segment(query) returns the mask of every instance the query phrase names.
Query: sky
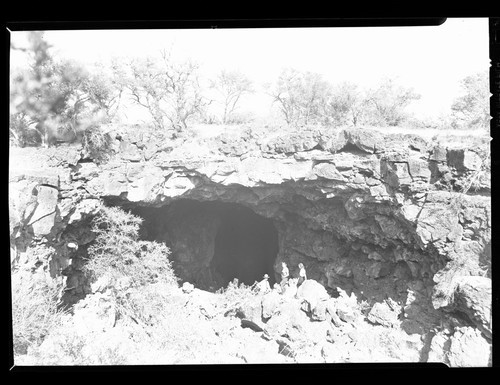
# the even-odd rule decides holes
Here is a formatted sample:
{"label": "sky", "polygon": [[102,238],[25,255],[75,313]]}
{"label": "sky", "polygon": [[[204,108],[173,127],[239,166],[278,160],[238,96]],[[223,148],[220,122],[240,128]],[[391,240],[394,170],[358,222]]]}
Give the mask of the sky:
{"label": "sky", "polygon": [[[414,113],[422,117],[448,113],[453,99],[460,93],[460,80],[469,75],[487,70],[489,66],[488,49],[489,43],[487,18],[470,18],[458,19],[451,18],[439,26],[407,27],[307,28],[204,29],[140,30],[90,30],[46,31],[43,36],[53,47],[53,54],[77,60],[89,65],[97,61],[105,62],[113,57],[141,57],[158,55],[162,49],[171,49],[176,58],[191,58],[200,63],[202,74],[210,78],[221,69],[240,70],[256,83],[257,94],[245,101],[258,114],[265,114],[269,107],[269,101],[263,94],[262,84],[275,80],[284,67],[320,73],[333,83],[351,81],[363,87],[375,86],[384,76],[394,78],[399,84],[413,88],[422,96],[411,108]],[[26,32],[12,32],[12,41],[21,45]],[[20,59],[14,54],[11,58],[13,66]]]}

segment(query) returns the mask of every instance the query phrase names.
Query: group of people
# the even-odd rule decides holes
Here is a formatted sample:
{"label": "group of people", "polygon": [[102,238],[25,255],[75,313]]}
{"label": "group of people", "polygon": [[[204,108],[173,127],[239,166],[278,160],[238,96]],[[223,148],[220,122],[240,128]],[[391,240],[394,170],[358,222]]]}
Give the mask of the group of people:
{"label": "group of people", "polygon": [[[277,283],[274,284],[273,289],[274,290],[280,293],[285,293],[290,286],[294,286],[295,290],[307,279],[306,271],[304,266],[301,262],[298,265],[299,270],[298,277],[292,278],[290,277],[290,273],[287,264],[284,262],[282,262],[281,276],[281,280],[279,284]],[[267,292],[271,290],[269,282],[269,276],[270,275],[266,274],[263,276],[263,280],[256,284],[256,289],[260,292]]]}

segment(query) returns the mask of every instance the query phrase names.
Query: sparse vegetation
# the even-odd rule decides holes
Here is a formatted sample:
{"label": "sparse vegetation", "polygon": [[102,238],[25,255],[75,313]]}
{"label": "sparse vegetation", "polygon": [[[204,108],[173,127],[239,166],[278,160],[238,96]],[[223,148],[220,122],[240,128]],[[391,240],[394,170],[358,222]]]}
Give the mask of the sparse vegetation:
{"label": "sparse vegetation", "polygon": [[220,100],[218,101],[223,107],[222,115],[220,119],[221,123],[224,124],[241,121],[241,114],[236,116],[236,111],[241,101],[242,96],[252,92],[252,82],[242,73],[238,71],[230,71],[222,70],[217,76],[215,80],[211,82],[210,87],[214,89],[218,92]]}
{"label": "sparse vegetation", "polygon": [[451,107],[452,111],[452,126],[455,128],[463,128],[467,129],[476,128],[488,128],[490,120],[490,105],[489,100],[490,96],[489,87],[489,79],[488,72],[484,72],[468,76],[462,80],[461,86],[463,91],[462,95],[456,98]]}
{"label": "sparse vegetation", "polygon": [[[155,130],[167,133],[170,139],[185,136],[190,126],[200,123],[238,125],[254,120],[251,111],[239,111],[243,97],[254,92],[253,82],[243,73],[235,70],[221,70],[213,80],[201,77],[200,64],[190,60],[178,60],[170,53],[163,50],[158,58],[149,57],[132,59],[128,62],[114,60],[109,64],[96,64],[94,71],[64,57],[57,60],[51,55],[51,47],[40,32],[30,32],[28,47],[12,47],[27,52],[30,61],[24,69],[14,69],[11,75],[11,93],[10,136],[12,144],[18,146],[54,145],[60,142],[82,142],[86,152],[99,161],[106,161],[107,138],[97,133],[101,127],[117,119],[122,119],[127,112],[119,107],[128,101],[147,111]],[[274,83],[265,85],[284,125],[294,128],[310,125],[323,127],[340,126],[371,126],[423,128],[483,129],[489,126],[489,87],[487,72],[468,76],[461,82],[464,94],[456,98],[447,116],[421,119],[408,113],[407,107],[421,97],[415,90],[398,84],[392,79],[387,78],[371,89],[363,89],[357,84],[346,82],[332,84],[319,73],[303,72],[290,68],[283,70]],[[211,90],[216,92],[211,96],[207,93]],[[259,125],[271,123],[259,121]]]}
{"label": "sparse vegetation", "polygon": [[44,338],[60,325],[64,312],[58,308],[58,297],[61,287],[56,281],[42,274],[34,274],[30,272],[16,272],[12,274],[12,316],[13,338],[14,354],[26,354],[29,347],[36,346],[42,342]]}
{"label": "sparse vegetation", "polygon": [[216,292],[224,297],[225,311],[232,309],[236,309],[240,304],[252,297],[256,295],[256,292],[249,286],[243,283],[239,283],[231,281],[226,287],[220,289]]}
{"label": "sparse vegetation", "polygon": [[405,109],[411,102],[420,98],[420,95],[416,93],[413,89],[397,85],[392,79],[384,79],[379,86],[368,91],[366,99],[367,105],[371,107],[369,111],[369,120],[372,125],[393,126],[398,126],[402,124],[407,120],[409,116]]}
{"label": "sparse vegetation", "polygon": [[95,241],[88,249],[89,257],[84,269],[87,273],[96,279],[100,277],[107,276],[117,279],[127,277],[133,280],[134,287],[161,281],[171,283],[177,282],[168,257],[170,252],[164,244],[150,241],[139,240],[139,229],[142,219],[117,207],[108,207],[104,206],[92,221],[92,231],[97,234]]}
{"label": "sparse vegetation", "polygon": [[269,93],[277,104],[287,124],[293,126],[298,126],[322,123],[328,118],[325,113],[325,109],[330,93],[330,85],[320,74],[308,72],[302,72],[292,69],[284,69],[274,85],[269,86]]}
{"label": "sparse vegetation", "polygon": [[97,163],[101,163],[106,161],[110,157],[112,150],[112,139],[110,135],[99,127],[95,126],[91,126],[84,131],[83,138],[83,152]]}
{"label": "sparse vegetation", "polygon": [[211,101],[203,96],[199,81],[198,69],[199,65],[192,61],[177,62],[168,54],[162,51],[162,61],[149,58],[142,60],[132,60],[130,64],[130,73],[124,70],[125,76],[123,83],[130,93],[133,102],[147,110],[151,116],[156,128],[163,131],[170,130],[173,138],[179,136],[193,118],[200,116]]}

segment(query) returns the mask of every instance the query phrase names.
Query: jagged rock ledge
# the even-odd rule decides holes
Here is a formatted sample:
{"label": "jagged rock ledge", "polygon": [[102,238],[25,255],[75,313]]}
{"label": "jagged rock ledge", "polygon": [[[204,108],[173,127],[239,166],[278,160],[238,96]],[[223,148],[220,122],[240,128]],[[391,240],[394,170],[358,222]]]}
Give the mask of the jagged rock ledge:
{"label": "jagged rock ledge", "polygon": [[[12,257],[13,264],[25,263],[30,250],[43,241],[55,249],[49,261],[29,262],[45,265],[53,276],[65,275],[68,287],[80,298],[89,287],[79,272],[79,260],[63,246],[72,239],[84,246],[93,241],[84,224],[97,212],[102,201],[127,207],[161,207],[181,199],[237,203],[252,209],[255,213],[272,220],[279,234],[279,251],[275,263],[275,271],[283,260],[294,266],[300,261],[305,263],[310,276],[329,288],[339,287],[375,303],[388,296],[402,304],[403,325],[410,332],[423,332],[440,323],[444,313],[458,325],[472,325],[487,339],[491,338],[491,281],[490,273],[491,211],[489,157],[489,140],[480,140],[466,145],[429,142],[416,134],[385,134],[371,129],[332,129],[325,131],[306,129],[300,131],[257,135],[245,130],[237,133],[173,142],[159,141],[153,133],[137,131],[126,133],[114,128],[110,131],[113,154],[107,162],[99,163],[83,152],[79,145],[44,149],[11,149],[9,193]],[[200,221],[199,225],[178,221],[178,231],[188,234],[187,238],[171,246],[178,251],[177,261],[182,277],[199,285],[209,285],[210,278],[204,275],[212,257],[209,253],[187,256],[181,252],[200,235],[212,231],[217,221]],[[206,239],[200,249],[213,250],[213,237],[200,237]]]}

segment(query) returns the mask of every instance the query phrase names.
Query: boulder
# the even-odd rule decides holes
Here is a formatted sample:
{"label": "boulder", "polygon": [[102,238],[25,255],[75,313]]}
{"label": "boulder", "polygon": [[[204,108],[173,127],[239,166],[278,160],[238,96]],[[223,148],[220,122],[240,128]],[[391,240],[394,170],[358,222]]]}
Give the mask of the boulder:
{"label": "boulder", "polygon": [[306,308],[308,312],[312,312],[318,304],[322,301],[326,301],[329,297],[325,287],[316,281],[311,279],[309,279],[304,281],[297,291],[297,297],[306,303]]}
{"label": "boulder", "polygon": [[327,300],[326,305],[326,310],[329,315],[334,326],[339,327],[343,326],[342,325],[342,321],[337,314],[337,311],[336,300],[332,298],[331,298]]}
{"label": "boulder", "polygon": [[321,163],[313,167],[313,173],[318,177],[331,180],[344,181],[346,180],[344,176],[338,171],[334,164],[328,163]]}
{"label": "boulder", "polygon": [[31,227],[35,236],[44,236],[49,235],[56,224],[57,216],[57,209],[59,201],[59,175],[50,170],[29,170],[25,169],[17,170],[13,169],[10,173],[9,178],[9,221],[11,233],[16,228],[27,227]]}
{"label": "boulder", "polygon": [[275,313],[265,324],[264,329],[266,334],[272,338],[277,338],[282,335],[293,329],[296,330],[305,330],[310,322],[308,317],[300,308],[300,300],[294,299],[289,299],[280,303]]}
{"label": "boulder", "polygon": [[482,367],[491,366],[491,344],[482,336],[480,331],[471,327],[457,327],[450,340],[450,347],[447,356],[450,366],[455,367]]}
{"label": "boulder", "polygon": [[376,302],[373,306],[368,315],[368,320],[373,323],[388,327],[395,327],[398,323],[398,314],[385,302]]}
{"label": "boulder", "polygon": [[311,319],[315,321],[323,321],[327,319],[327,301],[325,300],[321,300],[323,301],[318,302],[316,306],[313,309],[311,315]]}
{"label": "boulder", "polygon": [[353,323],[358,319],[358,315],[354,309],[350,307],[346,306],[341,306],[337,308],[336,312],[340,320],[349,324]]}
{"label": "boulder", "polygon": [[492,292],[492,284],[491,279],[479,276],[465,276],[457,278],[454,299],[454,306],[469,316],[479,329],[484,332],[486,336],[491,338],[492,329],[491,320]]}
{"label": "boulder", "polygon": [[40,185],[36,187],[36,202],[33,206],[33,210],[25,212],[25,218],[27,221],[26,226],[31,226],[35,235],[41,236],[48,235],[51,231],[55,224],[56,218],[56,211],[58,200],[59,190],[52,186]]}
{"label": "boulder", "polygon": [[[329,313],[335,312],[340,320],[346,323],[351,324],[356,323],[361,316],[360,309],[359,311],[357,299],[353,292],[350,297],[343,289],[336,288],[340,295],[336,298],[330,301],[335,302],[329,305]],[[333,318],[332,316],[332,321],[334,321]]]}
{"label": "boulder", "polygon": [[362,151],[369,153],[374,153],[380,151],[384,146],[384,138],[383,134],[375,130],[355,128],[356,129],[348,129],[344,131],[346,137],[348,142],[352,144]]}
{"label": "boulder", "polygon": [[182,291],[187,294],[192,293],[194,289],[194,285],[189,282],[184,282],[182,286]]}
{"label": "boulder", "polygon": [[266,294],[262,297],[262,317],[266,319],[267,319],[273,316],[277,310],[278,307],[281,301],[281,297],[279,293],[275,291],[271,291]]}
{"label": "boulder", "polygon": [[247,298],[246,298],[244,302],[240,304],[237,310],[237,315],[239,318],[246,319],[255,323],[260,326],[262,322],[262,309],[261,298],[257,296],[252,296]]}
{"label": "boulder", "polygon": [[430,345],[428,353],[427,362],[434,363],[440,363],[449,364],[448,360],[447,355],[450,345],[449,336],[443,332],[439,332],[433,336]]}

